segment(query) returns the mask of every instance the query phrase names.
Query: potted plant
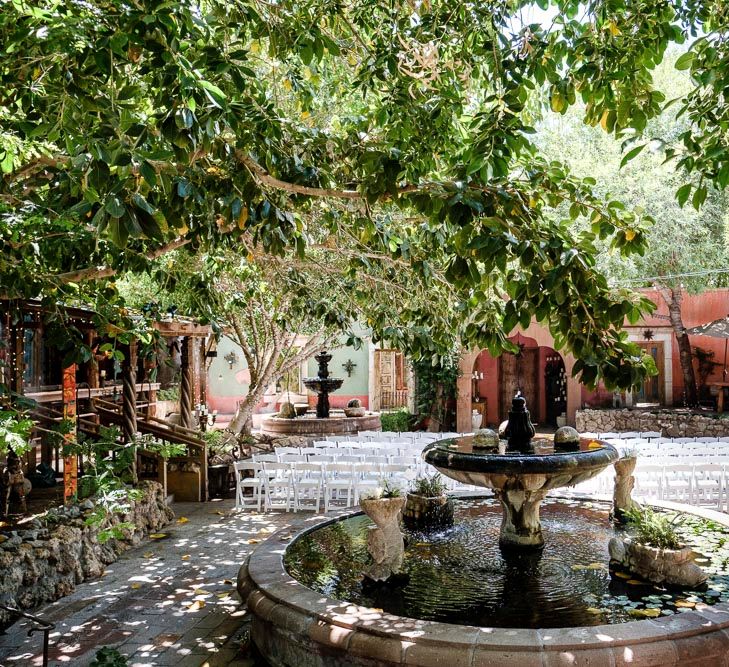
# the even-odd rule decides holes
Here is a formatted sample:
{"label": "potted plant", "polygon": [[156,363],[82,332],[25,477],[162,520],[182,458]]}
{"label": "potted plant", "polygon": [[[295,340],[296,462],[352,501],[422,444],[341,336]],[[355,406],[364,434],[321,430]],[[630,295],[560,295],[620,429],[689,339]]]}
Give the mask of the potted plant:
{"label": "potted plant", "polygon": [[685,545],[676,531],[676,527],[682,520],[680,514],[672,518],[665,514],[657,512],[650,507],[642,507],[637,504],[623,512],[629,527],[633,529],[633,534],[622,538],[611,538],[609,545],[610,560],[624,567],[629,571],[651,582],[695,590],[706,583],[707,576],[703,569],[694,562],[696,555],[691,548]]}
{"label": "potted plant", "polygon": [[370,528],[367,538],[368,551],[373,559],[373,563],[365,574],[370,579],[377,581],[384,581],[400,571],[404,555],[404,540],[400,527],[400,516],[405,503],[405,499],[398,488],[385,481],[383,486],[363,496],[360,500],[360,506],[365,513],[376,525]]}
{"label": "potted plant", "polygon": [[437,473],[431,476],[424,476],[416,478],[407,494],[406,504],[403,513],[403,521],[410,529],[425,530],[433,528],[442,528],[453,524],[453,501],[446,494],[446,486],[440,474]]}
{"label": "potted plant", "polygon": [[350,400],[347,405],[344,409],[344,412],[347,417],[361,417],[365,415],[365,408],[361,406],[361,401],[355,398]]}

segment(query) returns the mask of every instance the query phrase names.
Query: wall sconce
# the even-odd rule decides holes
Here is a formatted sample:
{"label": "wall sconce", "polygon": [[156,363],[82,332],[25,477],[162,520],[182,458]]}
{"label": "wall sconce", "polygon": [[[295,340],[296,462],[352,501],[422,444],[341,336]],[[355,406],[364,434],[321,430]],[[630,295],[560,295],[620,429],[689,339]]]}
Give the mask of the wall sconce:
{"label": "wall sconce", "polygon": [[223,357],[228,364],[229,364],[229,368],[232,370],[234,365],[238,362],[238,358],[235,352],[231,351]]}
{"label": "wall sconce", "polygon": [[342,366],[347,373],[348,377],[351,377],[353,371],[357,364],[353,363],[351,359],[348,359]]}

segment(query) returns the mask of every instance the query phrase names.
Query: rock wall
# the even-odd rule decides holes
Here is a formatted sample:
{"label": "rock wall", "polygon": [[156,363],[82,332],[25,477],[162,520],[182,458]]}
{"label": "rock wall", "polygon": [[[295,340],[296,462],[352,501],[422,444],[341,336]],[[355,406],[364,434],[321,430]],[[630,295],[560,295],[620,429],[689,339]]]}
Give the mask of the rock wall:
{"label": "rock wall", "polygon": [[[175,516],[166,503],[162,486],[156,482],[142,482],[140,488],[144,495],[139,501],[132,501],[130,511],[124,515],[112,515],[103,526],[87,526],[84,520],[94,512],[93,500],[85,500],[80,504],[51,510],[43,518],[34,520],[28,529],[14,531],[0,537],[0,601],[28,610],[45,602],[52,601],[73,592],[77,584],[101,575],[106,565],[115,561],[124,551],[139,544],[148,533],[157,531]],[[103,544],[98,541],[99,531],[121,522],[131,522],[136,527],[132,530],[124,530],[124,539],[110,539]],[[7,613],[0,610],[0,622],[5,623],[11,619]]]}
{"label": "rock wall", "polygon": [[689,437],[712,436],[718,437],[729,436],[729,419],[685,410],[666,410],[644,411],[636,409],[593,410],[585,409],[576,412],[576,427],[579,432],[603,432],[656,431],[667,437]]}

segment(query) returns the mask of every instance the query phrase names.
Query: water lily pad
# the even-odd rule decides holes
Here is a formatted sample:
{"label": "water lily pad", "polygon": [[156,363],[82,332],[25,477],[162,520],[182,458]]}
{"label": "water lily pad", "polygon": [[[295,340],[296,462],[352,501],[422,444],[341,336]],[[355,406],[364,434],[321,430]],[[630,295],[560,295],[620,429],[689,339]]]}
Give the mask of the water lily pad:
{"label": "water lily pad", "polygon": [[680,599],[681,600],[676,600],[674,604],[678,608],[694,608],[696,605],[696,603],[692,601],[688,600]]}
{"label": "water lily pad", "polygon": [[632,609],[628,611],[628,615],[638,618],[655,618],[661,615],[661,611],[657,609]]}

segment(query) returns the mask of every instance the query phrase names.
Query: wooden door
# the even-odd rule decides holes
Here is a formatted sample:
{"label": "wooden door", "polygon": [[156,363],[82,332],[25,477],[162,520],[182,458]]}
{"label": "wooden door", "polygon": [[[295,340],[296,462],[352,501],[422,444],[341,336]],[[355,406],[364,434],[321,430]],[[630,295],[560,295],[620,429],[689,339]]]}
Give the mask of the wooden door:
{"label": "wooden door", "polygon": [[508,353],[502,354],[500,358],[500,367],[499,416],[501,421],[508,419],[508,413],[511,408],[512,400],[519,388],[526,399],[528,408],[532,414],[533,421],[537,421],[540,402],[538,375],[538,348],[524,348],[519,356]]}
{"label": "wooden door", "polygon": [[664,351],[664,341],[648,341],[637,343],[646,353],[652,357],[658,370],[658,375],[646,379],[637,394],[637,401],[645,403],[656,403],[660,405],[665,405],[665,374]]}
{"label": "wooden door", "polygon": [[396,353],[395,350],[375,350],[374,362],[375,366],[375,394],[373,398],[373,408],[376,412],[383,407],[383,403],[387,403],[389,397],[393,395],[396,389],[395,358]]}

